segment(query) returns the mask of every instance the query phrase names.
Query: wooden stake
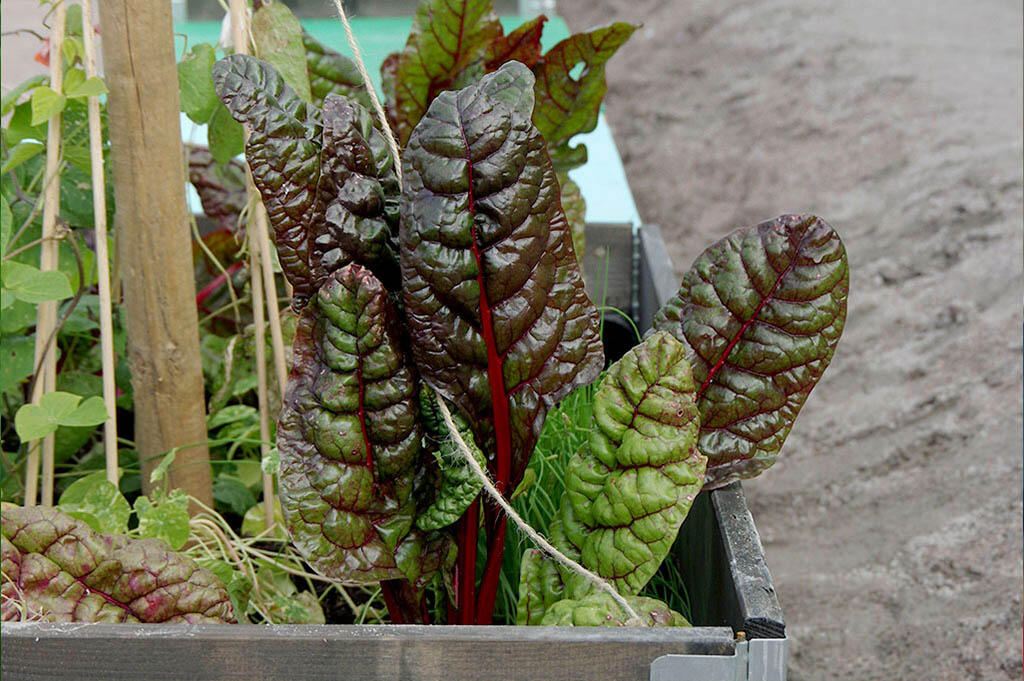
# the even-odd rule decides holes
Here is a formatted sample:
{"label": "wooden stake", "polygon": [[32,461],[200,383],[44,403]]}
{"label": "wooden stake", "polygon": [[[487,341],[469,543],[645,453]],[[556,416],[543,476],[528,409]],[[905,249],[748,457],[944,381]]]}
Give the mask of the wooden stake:
{"label": "wooden stake", "polygon": [[191,242],[185,194],[185,165],[179,118],[179,100],[170,3],[99,0],[103,30],[102,49],[106,76],[112,166],[117,208],[116,226],[119,265],[124,286],[124,310],[128,335],[128,357],[131,367],[135,409],[135,439],[142,469],[142,486],[147,493],[151,490],[150,475],[165,452],[180,447],[167,479],[168,488],[179,488],[210,506],[213,502],[207,437],[204,385],[200,355]]}
{"label": "wooden stake", "polygon": [[[56,239],[56,222],[60,207],[60,167],[62,115],[58,112],[48,122],[42,222],[42,240],[40,250],[40,270],[57,270],[58,246]],[[56,387],[56,350],[47,347],[56,325],[57,305],[56,300],[38,304],[35,341],[34,364],[36,374],[31,399],[37,405],[44,394],[54,391]],[[26,470],[25,506],[36,505],[39,465],[39,451],[42,450],[42,471],[41,502],[45,507],[53,504],[54,448],[54,436],[51,434],[30,444]],[[63,91],[63,58],[62,47],[65,28],[66,6],[60,2],[54,11],[50,43],[50,88],[59,93]]]}
{"label": "wooden stake", "polygon": [[[91,177],[93,196],[94,222],[99,302],[103,395],[105,405],[109,418],[104,424],[104,447],[107,480],[117,486],[119,481],[116,414],[116,395],[109,257],[107,239],[105,188],[102,148],[102,130],[100,121],[99,98],[93,95],[87,102],[90,139]],[[83,34],[86,77],[90,78],[98,75],[93,20],[92,0],[82,0]]]}
{"label": "wooden stake", "polygon": [[263,278],[265,286],[269,318],[275,370],[280,394],[283,400],[287,379],[287,368],[276,286],[276,279],[273,271],[268,230],[268,223],[266,211],[261,201],[257,202],[253,223],[256,232],[253,236],[259,241]]}
{"label": "wooden stake", "polygon": [[[266,212],[252,181],[251,172],[247,165],[247,192],[251,209],[249,217],[248,233],[254,333],[261,443],[261,459],[267,459],[270,448],[269,415],[269,401],[266,377],[266,367],[264,305],[263,285],[266,280],[268,290],[272,290],[274,303],[271,309],[272,320],[278,316],[275,286],[272,269],[266,272],[270,263],[268,254],[262,257],[264,265],[261,271],[261,252],[266,251],[267,237]],[[249,54],[248,12],[245,0],[230,0],[230,9],[234,53]],[[262,475],[265,528],[270,529],[274,524],[274,485],[273,476],[264,471]],[[279,317],[276,324],[275,365],[280,383],[283,373],[277,362],[279,346],[282,368],[284,359]],[[271,321],[272,339],[275,335],[274,322]],[[249,132],[246,128],[244,136],[248,139]]]}

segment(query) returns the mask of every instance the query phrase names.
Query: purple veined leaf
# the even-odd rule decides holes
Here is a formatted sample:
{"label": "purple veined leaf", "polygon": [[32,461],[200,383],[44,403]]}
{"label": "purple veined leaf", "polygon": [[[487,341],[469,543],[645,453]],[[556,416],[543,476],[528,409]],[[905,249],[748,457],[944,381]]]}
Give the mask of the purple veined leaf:
{"label": "purple veined leaf", "polygon": [[598,313],[585,293],[566,220],[558,200],[559,189],[543,138],[531,123],[533,75],[521,64],[511,62],[470,88],[438,95],[410,139],[403,160],[405,183],[402,206],[401,258],[407,319],[416,362],[426,380],[468,418],[479,443],[489,448],[498,488],[509,493],[519,481],[539,436],[547,410],[567,393],[597,376],[603,365]]}
{"label": "purple veined leaf", "polygon": [[[629,626],[629,616],[609,594],[602,592],[593,592],[580,599],[565,599],[550,605],[539,624],[547,626],[613,626],[618,627]],[[680,614],[672,610],[663,602],[653,598],[628,595],[625,599],[640,617],[641,625],[647,627],[690,626],[689,622]]]}
{"label": "purple veined leaf", "polygon": [[541,56],[541,37],[547,17],[541,14],[525,22],[507,35],[501,35],[495,38],[488,46],[485,57],[485,65],[488,72],[496,70],[505,63],[512,61],[518,61],[531,68],[538,62]]}
{"label": "purple veined leaf", "polygon": [[190,558],[172,551],[166,543],[157,539],[130,539],[124,536],[99,534],[82,522],[52,508],[35,507],[27,508],[4,504],[2,510],[2,617],[4,621],[24,619],[60,622],[120,622],[175,623],[234,622],[230,597],[224,586],[213,573],[196,565]]}
{"label": "purple veined leaf", "polygon": [[329,94],[344,96],[354,100],[368,110],[372,110],[372,104],[356,65],[352,60],[322,44],[304,30],[302,34],[307,69],[314,103],[321,107],[325,97]]}
{"label": "purple veined leaf", "polygon": [[328,278],[303,314],[294,344],[294,362],[278,427],[278,446],[280,454],[280,493],[283,516],[296,547],[314,568],[326,576],[347,583],[366,583],[406,577],[396,560],[396,550],[411,530],[415,513],[413,489],[420,448],[416,381],[396,338],[395,315],[384,286],[365,268],[349,264]]}
{"label": "purple veined leaf", "polygon": [[233,232],[237,231],[239,215],[247,202],[245,168],[239,161],[232,160],[225,166],[216,163],[207,148],[188,144],[189,180],[197,192],[205,215],[223,228]]}
{"label": "purple veined leaf", "polygon": [[[592,131],[596,126],[601,102],[606,92],[605,64],[638,27],[629,23],[617,22],[608,26],[569,37],[551,48],[533,68],[536,78],[535,93],[537,101],[532,120],[551,147],[552,158],[559,169],[568,169],[586,162],[586,151],[582,144],[571,149],[567,143],[576,134]],[[577,77],[573,73],[580,65],[583,69]]]}
{"label": "purple veined leaf", "polygon": [[654,329],[667,331],[688,345],[688,355],[698,387],[697,402],[701,415],[699,448],[709,459],[705,488],[719,487],[737,479],[753,477],[772,465],[804,402],[830,362],[844,327],[849,280],[847,254],[838,233],[820,218],[804,215],[785,215],[750,228],[738,230],[705,250],[684,276],[680,290],[655,316]]}
{"label": "purple veined leaf", "polygon": [[503,32],[500,23],[494,12],[491,0],[423,0],[417,9],[409,37],[398,61],[394,83],[395,118],[393,125],[399,145],[404,147],[413,131],[435,97],[444,90],[450,89],[452,81],[473,61],[484,57],[488,45]]}
{"label": "purple veined leaf", "polygon": [[571,230],[573,247],[578,261],[582,265],[585,249],[586,203],[579,187],[569,176],[567,172],[557,172],[560,189],[560,200]]}
{"label": "purple veined leaf", "polygon": [[402,56],[402,52],[392,52],[382,62],[380,68],[382,93],[384,98],[383,105],[388,122],[392,129],[397,128],[396,92],[398,67]]}
{"label": "purple veined leaf", "polygon": [[260,191],[272,228],[281,266],[294,290],[293,304],[300,308],[316,290],[311,271],[308,235],[310,222],[316,214],[317,191],[320,175],[320,123],[310,113],[306,104],[271,66],[248,55],[234,54],[218,61],[213,68],[213,79],[217,94],[235,119],[249,126],[251,132],[246,148],[246,154],[256,187]]}

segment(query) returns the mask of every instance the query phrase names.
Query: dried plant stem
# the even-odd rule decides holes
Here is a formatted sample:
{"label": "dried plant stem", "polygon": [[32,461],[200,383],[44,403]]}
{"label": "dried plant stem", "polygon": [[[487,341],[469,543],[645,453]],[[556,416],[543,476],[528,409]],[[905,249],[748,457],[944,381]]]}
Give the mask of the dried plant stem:
{"label": "dried plant stem", "polygon": [[609,595],[629,616],[628,624],[641,624],[641,619],[622,595],[618,593],[611,584],[598,575],[566,556],[523,520],[498,490],[472,454],[455,425],[441,394],[435,391],[436,401],[450,435],[475,475],[481,482],[485,490],[522,532],[544,552],[573,572],[581,576]]}
{"label": "dried plant stem", "polygon": [[[264,461],[268,458],[270,446],[269,417],[269,398],[267,389],[264,308],[264,275],[260,263],[260,253],[265,248],[267,237],[266,222],[260,223],[260,216],[266,215],[252,181],[251,169],[247,166],[247,190],[250,206],[259,206],[255,211],[250,211],[249,230],[250,269],[255,342],[255,360],[256,364],[261,444],[261,456]],[[249,54],[248,12],[245,0],[230,0],[231,25],[234,51],[239,54]],[[272,475],[264,471],[262,475],[265,526],[269,529],[274,525],[274,484]],[[272,271],[267,288],[274,287]],[[280,334],[279,318],[276,332]],[[280,356],[283,362],[283,344]],[[246,129],[245,134],[247,139],[250,132]],[[274,313],[278,310],[275,304]]]}
{"label": "dried plant stem", "polygon": [[[56,223],[60,207],[60,166],[62,117],[58,112],[48,122],[45,175],[46,181],[43,206],[40,270],[57,270],[58,246],[56,239]],[[42,395],[56,389],[56,352],[46,352],[49,340],[56,323],[57,301],[39,303],[35,336],[34,364],[37,368],[31,398],[32,404],[39,404]],[[26,467],[25,506],[35,506],[38,486],[39,454],[42,450],[42,481],[40,499],[42,504],[48,506],[53,504],[54,437],[52,433],[39,441],[30,442]],[[54,10],[51,35],[50,87],[57,92],[63,91],[63,40],[65,27],[66,5],[60,2]]]}
{"label": "dried plant stem", "polygon": [[[104,423],[104,449],[107,481],[118,485],[118,463],[116,412],[116,395],[109,257],[108,251],[104,170],[102,148],[102,133],[98,96],[88,97],[87,105],[90,142],[91,172],[99,302],[103,396],[104,402],[109,418]],[[86,76],[90,78],[98,75],[95,38],[93,30],[93,17],[92,0],[82,0],[83,36]]]}

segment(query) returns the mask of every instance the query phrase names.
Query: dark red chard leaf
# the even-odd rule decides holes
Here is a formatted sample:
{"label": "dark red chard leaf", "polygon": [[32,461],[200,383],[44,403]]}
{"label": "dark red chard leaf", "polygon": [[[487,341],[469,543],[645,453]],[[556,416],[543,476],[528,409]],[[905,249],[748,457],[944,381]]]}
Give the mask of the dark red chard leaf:
{"label": "dark red chard leaf", "polygon": [[317,209],[323,211],[311,225],[313,281],[321,282],[332,272],[352,261],[369,266],[391,291],[399,288],[397,252],[398,201],[399,187],[391,154],[383,134],[374,128],[372,114],[353,101],[336,95],[328,95],[323,106],[323,147],[321,177]]}
{"label": "dark red chard leaf", "polygon": [[205,215],[224,229],[234,232],[238,229],[238,218],[247,201],[244,165],[234,160],[223,166],[215,162],[208,149],[202,146],[188,145],[189,180],[197,192]]}
{"label": "dark red chard leaf", "polygon": [[249,126],[251,134],[245,150],[256,188],[260,191],[272,227],[282,269],[293,286],[295,303],[300,307],[316,291],[311,272],[308,236],[310,222],[314,215],[320,169],[320,126],[308,112],[307,106],[272,67],[250,56],[235,54],[220,60],[213,66],[213,80],[218,95],[236,120]]}
{"label": "dark red chard leaf", "polygon": [[[536,106],[533,116],[534,123],[552,148],[552,157],[559,169],[566,169],[580,165],[587,160],[584,145],[570,148],[567,142],[576,134],[592,131],[597,123],[600,105],[606,91],[605,64],[638,27],[627,23],[618,22],[609,26],[574,35],[558,43],[533,68],[536,78]],[[573,70],[582,65],[582,72],[574,77]]]}
{"label": "dark red chard leaf", "polygon": [[586,207],[586,202],[579,187],[569,176],[567,172],[558,172],[557,175],[560,187],[560,201],[570,226],[574,249],[578,260],[582,265],[585,248]]}
{"label": "dark red chard leaf", "polygon": [[305,56],[313,100],[318,106],[322,106],[325,97],[329,94],[344,96],[356,101],[365,108],[370,109],[372,105],[361,76],[354,62],[341,54],[325,46],[308,33],[303,30],[302,39],[305,50]]}
{"label": "dark red chard leaf", "polygon": [[439,94],[413,134],[403,157],[405,184],[402,205],[401,259],[407,318],[417,365],[428,382],[467,416],[480,442],[496,457],[492,465],[499,487],[509,493],[520,479],[541,430],[547,409],[571,390],[596,378],[603,365],[598,313],[586,295],[559,200],[559,187],[542,137],[531,123],[533,75],[521,64],[511,62],[467,89]]}
{"label": "dark red chard leaf", "polygon": [[521,25],[506,36],[500,36],[494,39],[487,48],[485,63],[487,72],[497,70],[502,65],[510,61],[518,61],[531,68],[538,62],[541,56],[541,37],[547,17],[542,14]]}
{"label": "dark red chard leaf", "polygon": [[751,478],[772,465],[805,400],[830,362],[845,323],[849,275],[847,256],[839,235],[819,217],[802,215],[787,215],[735,232],[707,249],[684,276],[679,293],[655,316],[654,329],[667,331],[689,344],[688,356],[698,388],[698,405],[701,415],[699,448],[709,459],[705,488],[716,488],[739,478]]}
{"label": "dark red chard leaf", "polygon": [[412,494],[421,436],[414,375],[406,363],[393,328],[395,316],[384,287],[368,269],[350,264],[328,278],[304,313],[293,346],[294,362],[278,427],[281,502],[284,520],[298,549],[316,570],[328,577],[349,583],[366,583],[406,577],[396,561],[396,550],[411,529],[416,506]]}
{"label": "dark red chard leaf", "polygon": [[381,86],[384,99],[383,105],[389,124],[393,129],[397,126],[396,95],[397,73],[399,64],[401,60],[402,53],[398,52],[393,52],[382,61],[380,69],[381,75]]}
{"label": "dark red chard leaf", "polygon": [[59,622],[180,622],[185,623],[234,622],[230,597],[224,586],[213,573],[196,565],[190,558],[174,552],[160,539],[134,540],[124,536],[98,534],[85,523],[52,508],[35,507],[27,508],[4,504],[2,512],[2,620],[7,621],[26,619]]}
{"label": "dark red chard leaf", "polygon": [[442,91],[450,89],[453,80],[472,62],[483,57],[489,44],[503,32],[490,0],[424,0],[417,9],[409,37],[397,63],[395,86],[394,128],[399,144],[404,147],[414,128],[423,116],[434,97]]}

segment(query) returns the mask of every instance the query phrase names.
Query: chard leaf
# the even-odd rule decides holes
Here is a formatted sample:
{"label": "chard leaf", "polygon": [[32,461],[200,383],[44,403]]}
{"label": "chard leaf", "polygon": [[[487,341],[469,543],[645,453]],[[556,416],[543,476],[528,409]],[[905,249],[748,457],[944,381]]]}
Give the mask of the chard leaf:
{"label": "chard leaf", "polygon": [[250,26],[257,54],[276,69],[285,81],[305,103],[313,103],[306,61],[306,50],[303,39],[303,31],[296,17],[284,3],[264,3],[253,13]]}
{"label": "chard leaf", "polygon": [[344,96],[354,100],[368,110],[372,110],[372,104],[358,69],[353,61],[319,42],[307,32],[302,32],[302,40],[305,50],[305,58],[313,100],[318,106],[322,106],[325,97],[329,94]]}
{"label": "chard leaf", "polygon": [[[454,524],[476,499],[482,487],[482,483],[473,473],[447,429],[437,407],[434,392],[424,385],[420,393],[421,418],[426,430],[425,442],[431,447],[441,472],[441,484],[431,504],[417,515],[416,525],[423,530],[434,530]],[[486,457],[474,441],[472,430],[460,414],[453,412],[452,419],[475,458],[482,468],[486,468]]]}
{"label": "chard leaf", "polygon": [[554,562],[537,549],[528,549],[523,553],[520,569],[519,596],[516,625],[540,625],[548,609],[563,598],[564,584],[560,573]]}
{"label": "chard leaf", "polygon": [[[694,396],[695,387],[684,345],[667,333],[657,333],[629,351],[603,377],[594,396],[594,422],[587,445],[571,459],[565,474],[566,493],[562,501],[560,515],[566,540],[580,551],[580,563],[607,580],[623,595],[638,595],[663,562],[694,499],[703,484],[706,459],[696,448],[699,418]],[[591,586],[578,580],[570,596],[577,596]]]}
{"label": "chard leaf", "polygon": [[278,428],[278,447],[280,454],[280,493],[283,516],[297,548],[316,570],[329,577],[348,583],[369,583],[406,576],[396,562],[395,551],[412,526],[415,507],[412,491],[421,438],[414,375],[406,363],[394,329],[395,317],[385,289],[369,270],[351,264],[335,273],[324,283],[302,317],[294,343],[294,363]]}
{"label": "chard leaf", "polygon": [[[594,592],[579,600],[569,599],[561,600],[550,607],[540,622],[541,625],[562,626],[626,626],[629,616],[612,598],[609,594],[602,592]],[[644,626],[652,627],[679,626],[687,627],[691,624],[680,614],[672,610],[663,602],[652,598],[627,595],[626,600],[640,617]]]}
{"label": "chard leaf", "polygon": [[[586,162],[586,153],[583,144],[570,149],[568,142],[574,135],[591,131],[596,127],[601,102],[606,92],[605,64],[638,27],[621,21],[608,26],[572,36],[554,46],[533,69],[536,75],[534,123],[552,148],[552,157],[559,169],[567,169]],[[584,67],[578,78],[573,77],[572,72],[579,64]]]}
{"label": "chard leaf", "polygon": [[245,170],[244,165],[233,159],[224,165],[217,164],[208,149],[200,146],[188,146],[189,180],[199,195],[204,214],[221,227],[235,233],[238,229],[238,218],[247,201]]}
{"label": "chard leaf", "polygon": [[738,230],[705,250],[685,275],[680,290],[655,317],[654,329],[667,331],[688,345],[688,356],[698,388],[697,402],[701,415],[699,449],[709,458],[706,487],[716,488],[737,479],[753,477],[772,465],[805,400],[830,362],[845,323],[849,275],[847,256],[841,239],[831,226],[815,216],[785,215],[750,228]]}
{"label": "chard leaf", "polygon": [[308,112],[306,104],[272,67],[248,55],[235,54],[220,60],[213,66],[213,81],[219,97],[236,120],[249,126],[251,133],[245,150],[256,187],[260,191],[272,228],[281,266],[293,286],[296,303],[300,308],[315,290],[310,269],[308,227],[314,213],[320,172],[320,126]]}
{"label": "chard leaf", "polygon": [[585,248],[586,202],[579,187],[569,176],[567,172],[559,172],[558,176],[560,188],[560,200],[571,230],[573,246],[578,261],[582,264]]}
{"label": "chard leaf", "polygon": [[533,76],[522,64],[512,62],[464,90],[439,94],[411,137],[403,159],[405,183],[402,206],[401,258],[407,319],[416,363],[429,383],[468,417],[477,441],[496,455],[493,468],[499,489],[510,494],[521,477],[538,437],[548,408],[574,388],[595,378],[603,366],[603,352],[598,332],[598,313],[585,293],[566,220],[558,201],[559,187],[545,149],[545,141],[531,124]]}
{"label": "chard leaf", "polygon": [[485,65],[488,72],[496,70],[506,63],[512,61],[518,61],[531,68],[541,59],[541,37],[547,17],[541,14],[525,22],[506,36],[501,34],[488,45],[485,56]]}
{"label": "chard leaf", "polygon": [[25,508],[4,504],[2,510],[2,620],[33,619],[58,622],[234,622],[229,594],[214,574],[198,566],[190,559],[174,552],[162,541],[155,539],[132,540],[124,536],[98,534],[85,524],[53,508],[34,507]]}
{"label": "chard leaf", "polygon": [[424,0],[417,9],[409,37],[397,64],[393,122],[398,143],[404,147],[417,124],[424,115],[433,99],[442,91],[450,89],[453,80],[472,62],[483,57],[489,44],[503,32],[490,0]]}

